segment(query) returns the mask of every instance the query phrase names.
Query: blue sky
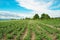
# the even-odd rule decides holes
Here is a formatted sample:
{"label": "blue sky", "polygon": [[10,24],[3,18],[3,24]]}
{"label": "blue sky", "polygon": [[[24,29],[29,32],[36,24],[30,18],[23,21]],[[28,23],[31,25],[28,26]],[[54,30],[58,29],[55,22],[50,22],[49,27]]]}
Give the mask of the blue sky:
{"label": "blue sky", "polygon": [[29,10],[18,5],[17,6],[18,2],[15,1],[17,0],[0,0],[0,10],[9,11],[20,12],[28,12],[32,10]]}
{"label": "blue sky", "polygon": [[52,17],[60,17],[60,0],[0,0],[0,18],[18,18],[23,17],[21,18],[27,17],[31,17],[36,13],[38,13],[40,15],[43,13],[47,13],[48,14]]}
{"label": "blue sky", "polygon": [[[51,9],[54,10],[60,10],[60,0],[55,0],[53,4],[51,5]],[[58,6],[58,7],[57,8],[57,6]]]}

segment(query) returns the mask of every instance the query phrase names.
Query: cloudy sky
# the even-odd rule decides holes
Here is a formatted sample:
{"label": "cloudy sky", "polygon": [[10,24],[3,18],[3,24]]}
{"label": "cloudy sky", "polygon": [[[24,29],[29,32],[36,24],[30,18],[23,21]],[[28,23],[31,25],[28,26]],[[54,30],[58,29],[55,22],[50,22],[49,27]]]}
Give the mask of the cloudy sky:
{"label": "cloudy sky", "polygon": [[60,17],[60,0],[0,0],[0,18],[5,19],[16,18],[16,19],[28,17],[33,17],[34,14],[38,13],[40,15],[43,13],[49,14],[50,17]]}

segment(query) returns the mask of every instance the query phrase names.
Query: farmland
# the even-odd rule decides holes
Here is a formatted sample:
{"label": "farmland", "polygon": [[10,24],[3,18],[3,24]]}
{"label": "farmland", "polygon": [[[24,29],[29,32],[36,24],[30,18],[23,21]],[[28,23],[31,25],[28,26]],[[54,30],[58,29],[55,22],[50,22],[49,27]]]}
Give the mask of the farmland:
{"label": "farmland", "polygon": [[7,21],[9,20],[5,21],[7,20],[3,21],[0,21],[0,40],[60,40],[60,19],[55,19],[51,20],[53,19],[50,19],[46,20],[11,20]]}

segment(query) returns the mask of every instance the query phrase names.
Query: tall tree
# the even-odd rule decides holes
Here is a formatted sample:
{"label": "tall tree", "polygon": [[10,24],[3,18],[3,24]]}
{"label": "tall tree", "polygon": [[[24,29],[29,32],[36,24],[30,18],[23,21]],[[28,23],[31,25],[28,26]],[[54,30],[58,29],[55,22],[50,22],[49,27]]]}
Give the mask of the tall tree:
{"label": "tall tree", "polygon": [[35,14],[33,18],[34,19],[39,19],[39,15],[37,14]]}
{"label": "tall tree", "polygon": [[41,19],[50,19],[50,16],[48,14],[44,14],[44,12],[41,16]]}

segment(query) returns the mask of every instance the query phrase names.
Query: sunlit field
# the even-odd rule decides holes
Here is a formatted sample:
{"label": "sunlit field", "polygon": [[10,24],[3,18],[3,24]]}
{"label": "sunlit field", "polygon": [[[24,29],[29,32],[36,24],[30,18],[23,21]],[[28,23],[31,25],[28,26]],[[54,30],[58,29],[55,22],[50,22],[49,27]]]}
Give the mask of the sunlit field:
{"label": "sunlit field", "polygon": [[46,20],[4,20],[6,21],[2,20],[0,22],[0,40],[60,40],[60,19],[50,19]]}
{"label": "sunlit field", "polygon": [[60,0],[0,0],[0,40],[60,40]]}

